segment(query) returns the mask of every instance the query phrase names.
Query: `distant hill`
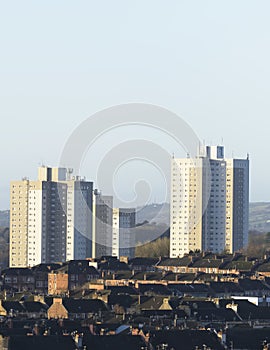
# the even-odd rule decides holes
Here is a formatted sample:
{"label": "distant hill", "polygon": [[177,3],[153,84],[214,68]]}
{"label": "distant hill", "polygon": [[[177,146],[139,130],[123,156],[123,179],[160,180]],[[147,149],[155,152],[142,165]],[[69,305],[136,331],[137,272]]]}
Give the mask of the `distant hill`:
{"label": "distant hill", "polygon": [[149,223],[164,224],[169,225],[169,217],[170,207],[169,203],[163,203],[161,204],[152,204],[137,208],[136,217],[137,224],[145,221],[151,222]]}
{"label": "distant hill", "polygon": [[6,211],[0,211],[0,226],[3,227],[9,227],[9,210],[4,210]]}
{"label": "distant hill", "polygon": [[4,268],[8,266],[9,254],[9,228],[5,227],[0,227],[0,268]]}
{"label": "distant hill", "polygon": [[[162,204],[151,204],[137,208],[136,221],[137,226],[136,229],[136,243],[143,243],[152,241],[157,239],[160,237],[169,237],[170,206],[167,202]],[[249,227],[250,231],[256,231],[265,233],[270,231],[270,202],[254,202],[250,204],[250,214]],[[9,210],[0,211],[0,226],[4,231],[6,227],[9,227]]]}
{"label": "distant hill", "polygon": [[136,227],[135,231],[136,233],[136,244],[143,244],[147,242],[154,241],[161,237],[163,238],[165,237],[169,238],[169,226],[165,224],[147,223],[144,224]]}
{"label": "distant hill", "polygon": [[[161,204],[150,204],[143,207],[137,208],[136,221],[137,224],[147,221],[150,223],[163,224],[169,226],[170,210],[169,203],[165,203]],[[249,226],[250,230],[257,230],[262,232],[266,232],[270,231],[270,202],[251,202],[250,205],[250,213]],[[9,227],[9,209],[4,211],[0,211],[0,227]]]}
{"label": "distant hill", "polygon": [[[270,232],[270,202],[251,202],[249,209],[249,230],[255,230],[261,232]],[[170,209],[168,202],[163,204],[151,204],[144,207],[140,209],[137,215],[137,222],[142,222],[146,220],[152,223],[154,222],[160,224],[165,224],[169,226]]]}
{"label": "distant hill", "polygon": [[249,212],[250,217],[249,218],[249,226],[250,230],[254,230],[262,232],[270,232],[270,203],[268,202],[252,202],[254,203],[250,203]]}

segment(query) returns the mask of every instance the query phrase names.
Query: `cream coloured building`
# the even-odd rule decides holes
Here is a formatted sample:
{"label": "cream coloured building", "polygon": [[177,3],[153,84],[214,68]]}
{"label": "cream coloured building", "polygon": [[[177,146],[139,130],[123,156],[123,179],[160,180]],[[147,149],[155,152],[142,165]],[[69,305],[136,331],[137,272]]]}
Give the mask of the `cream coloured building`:
{"label": "cream coloured building", "polygon": [[201,149],[195,159],[185,158],[179,159],[173,158],[171,164],[171,202],[170,225],[170,257],[178,257],[195,250],[219,252],[225,251],[232,252],[237,251],[247,244],[248,230],[249,181],[249,159],[225,159],[223,146],[208,146]]}
{"label": "cream coloured building", "polygon": [[92,222],[92,193],[93,183],[80,178],[71,176],[71,172],[64,168],[52,168],[43,166],[38,168],[38,180],[34,181],[24,179],[21,181],[12,181],[10,189],[10,267],[19,267],[32,266],[42,263],[60,262],[72,259],[83,259],[91,256]]}
{"label": "cream coloured building", "polygon": [[20,267],[27,266],[28,262],[27,258],[28,240],[28,219],[29,189],[30,181],[25,178],[20,181],[15,181],[11,182],[10,187],[10,252],[9,257],[10,263],[10,267]]}

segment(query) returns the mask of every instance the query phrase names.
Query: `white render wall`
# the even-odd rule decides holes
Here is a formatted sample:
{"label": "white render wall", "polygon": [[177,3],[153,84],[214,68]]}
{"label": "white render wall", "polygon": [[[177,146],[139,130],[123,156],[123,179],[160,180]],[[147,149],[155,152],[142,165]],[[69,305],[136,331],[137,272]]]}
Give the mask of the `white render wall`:
{"label": "white render wall", "polygon": [[171,183],[171,215],[170,219],[171,223],[170,228],[170,253],[171,257],[182,256],[192,250],[201,249],[202,247],[201,227],[202,209],[202,194],[201,190],[202,186],[202,159],[192,159],[188,158],[184,159],[178,159],[172,158]]}
{"label": "white render wall", "polygon": [[218,252],[226,251],[231,252],[237,251],[247,244],[248,232],[249,181],[249,159],[228,159],[224,158],[224,148],[221,146],[207,146],[204,150],[200,149],[200,154],[194,159],[187,158],[177,159],[173,158],[171,162],[171,202],[170,225],[170,256],[175,257],[182,256],[191,251],[198,250]]}
{"label": "white render wall", "polygon": [[27,246],[28,224],[28,208],[29,180],[25,179],[21,181],[12,181],[10,185],[10,242],[9,267],[23,267],[27,266]]}
{"label": "white render wall", "polygon": [[44,244],[45,237],[43,237],[42,232],[43,213],[42,208],[42,199],[43,195],[42,190],[42,184],[38,182],[31,182],[30,185],[29,195],[28,218],[28,243],[27,266],[34,266],[43,262],[42,255],[42,250],[43,246],[42,239]]}
{"label": "white render wall", "polygon": [[67,184],[67,239],[66,252],[66,256],[67,260],[74,260],[74,182],[72,181],[68,181]]}
{"label": "white render wall", "polygon": [[[84,259],[91,256],[92,222],[92,182],[88,182],[77,177],[71,179],[66,168],[51,168],[43,166],[38,168],[38,181],[31,181],[25,178],[21,181],[12,181],[10,189],[11,209],[10,236],[10,267],[20,267],[33,266],[41,263],[54,261],[61,261],[75,259]],[[75,184],[81,188],[75,191]]]}

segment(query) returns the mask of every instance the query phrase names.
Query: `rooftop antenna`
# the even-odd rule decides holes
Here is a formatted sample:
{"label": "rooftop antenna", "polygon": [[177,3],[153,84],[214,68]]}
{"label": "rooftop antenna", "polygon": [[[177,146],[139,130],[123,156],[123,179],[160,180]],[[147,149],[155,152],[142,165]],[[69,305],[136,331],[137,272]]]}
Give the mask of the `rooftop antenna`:
{"label": "rooftop antenna", "polygon": [[174,160],[175,156],[174,151],[172,154],[172,157]]}

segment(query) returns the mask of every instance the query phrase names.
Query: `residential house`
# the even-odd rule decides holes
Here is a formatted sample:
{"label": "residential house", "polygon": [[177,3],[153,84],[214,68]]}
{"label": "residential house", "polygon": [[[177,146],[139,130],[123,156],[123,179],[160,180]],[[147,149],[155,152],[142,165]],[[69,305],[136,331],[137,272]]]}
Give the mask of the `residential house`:
{"label": "residential house", "polygon": [[35,280],[33,272],[30,268],[9,268],[2,271],[1,275],[3,279],[3,289],[14,291],[35,291]]}
{"label": "residential house", "polygon": [[54,318],[59,319],[63,319],[67,318],[72,319],[84,319],[92,317],[100,313],[100,312],[104,312],[108,311],[108,309],[104,302],[98,299],[80,299],[64,298],[66,299],[58,298],[54,298],[53,303],[49,308],[47,314],[49,319]]}
{"label": "residential house", "polygon": [[90,261],[86,260],[73,260],[65,263],[59,268],[55,270],[48,274],[48,294],[55,295],[61,295],[66,294],[70,291],[74,290],[79,287],[83,286],[83,285],[99,278],[99,272],[92,266]]}

